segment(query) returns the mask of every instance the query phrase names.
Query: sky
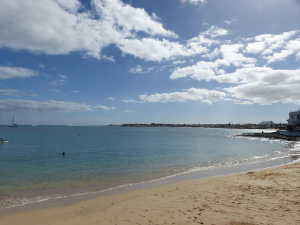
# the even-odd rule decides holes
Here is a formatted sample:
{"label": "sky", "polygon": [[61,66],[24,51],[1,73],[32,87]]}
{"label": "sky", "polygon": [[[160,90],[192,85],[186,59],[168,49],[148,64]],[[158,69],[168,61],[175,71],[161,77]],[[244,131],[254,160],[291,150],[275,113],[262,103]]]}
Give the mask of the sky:
{"label": "sky", "polygon": [[286,123],[290,111],[300,110],[300,0],[125,0],[0,0],[0,124],[4,125],[12,123],[13,115],[18,125],[102,125],[130,123],[184,123],[188,124],[227,123],[259,123],[263,121],[272,121],[276,123]]}

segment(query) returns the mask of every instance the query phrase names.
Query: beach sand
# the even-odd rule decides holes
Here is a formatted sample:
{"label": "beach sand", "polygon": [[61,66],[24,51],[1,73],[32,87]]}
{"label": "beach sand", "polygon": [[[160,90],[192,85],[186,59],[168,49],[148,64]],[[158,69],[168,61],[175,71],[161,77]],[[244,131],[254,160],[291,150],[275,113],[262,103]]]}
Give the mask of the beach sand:
{"label": "beach sand", "polygon": [[0,225],[61,225],[91,225],[95,224],[112,225],[181,224],[252,225],[260,224],[277,225],[284,224],[296,225],[300,224],[300,160],[296,162],[276,167],[238,174],[232,174],[182,182],[156,187],[147,188],[130,192],[99,197],[64,207],[54,207],[16,213],[0,217]]}

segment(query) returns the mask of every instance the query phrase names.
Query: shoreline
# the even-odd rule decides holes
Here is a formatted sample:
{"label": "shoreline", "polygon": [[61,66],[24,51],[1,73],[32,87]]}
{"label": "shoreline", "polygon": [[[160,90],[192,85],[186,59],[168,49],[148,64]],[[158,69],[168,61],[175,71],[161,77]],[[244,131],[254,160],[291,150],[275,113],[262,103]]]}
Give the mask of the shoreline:
{"label": "shoreline", "polygon": [[[62,138],[59,147],[68,154],[64,157],[57,153],[62,150],[53,151],[51,145],[45,145],[45,151],[38,151],[38,159],[33,149],[23,150],[17,142],[12,142],[8,145],[3,146],[2,153],[13,159],[17,155],[26,153],[26,160],[30,161],[32,157],[36,159],[35,168],[24,160],[14,160],[19,163],[2,163],[4,170],[3,176],[7,175],[7,180],[2,186],[1,207],[13,207],[17,205],[31,205],[41,201],[56,198],[56,202],[65,201],[66,196],[83,195],[82,199],[89,195],[88,192],[99,192],[113,188],[115,192],[120,191],[120,186],[136,186],[144,182],[150,187],[153,183],[148,180],[167,180],[178,181],[181,173],[187,176],[196,173],[189,173],[196,169],[204,170],[219,167],[223,168],[228,166],[255,161],[260,161],[289,154],[289,150],[293,148],[294,143],[260,140],[252,140],[248,138],[236,138],[236,134],[242,132],[237,130],[214,129],[158,129],[154,133],[152,129],[144,129],[145,131],[124,128],[110,129],[109,133],[107,129],[96,129],[102,134],[109,134],[105,137],[108,141],[94,144],[89,141],[95,139],[90,135],[82,135],[79,139],[77,133],[96,133],[94,128],[90,129],[74,128],[62,128],[55,127],[46,129],[33,129],[36,133],[49,132],[56,134],[69,130],[68,134],[75,134],[67,137],[74,141],[74,145],[64,141],[63,135],[54,135],[58,138]],[[25,139],[35,144],[34,134]],[[141,143],[136,143],[136,137],[145,137]],[[129,137],[133,137],[128,145],[124,143]],[[154,146],[151,136],[157,140]],[[48,176],[40,176],[40,170]],[[13,176],[8,174],[13,171],[17,171]],[[164,179],[175,174],[175,178]],[[43,161],[48,164],[46,171],[44,165]],[[19,165],[18,172],[13,165]],[[107,147],[105,143],[114,143]],[[127,160],[110,160],[114,158]],[[98,149],[97,145],[104,146]],[[73,165],[72,161],[79,162]],[[22,172],[29,171],[28,175]],[[24,139],[24,134],[19,137]],[[116,147],[114,141],[118,141]],[[217,171],[212,175],[218,175]],[[13,184],[11,177],[15,180]],[[83,150],[81,144],[85,146]],[[143,145],[144,141],[148,144]],[[131,132],[126,133],[129,129]],[[142,164],[146,163],[146,167]]]}
{"label": "shoreline", "polygon": [[117,194],[125,192],[133,191],[150,187],[160,186],[179,182],[183,181],[200,179],[214,176],[225,175],[233,173],[241,173],[254,170],[286,164],[298,159],[300,157],[295,157],[288,155],[275,156],[264,158],[262,161],[260,158],[256,159],[235,161],[227,163],[222,163],[212,164],[209,166],[191,168],[185,171],[149,180],[142,181],[135,183],[122,184],[118,186],[114,186],[107,189],[92,191],[74,193],[70,195],[46,198],[42,196],[37,196],[37,201],[31,201],[31,199],[24,199],[25,204],[13,205],[8,207],[0,208],[0,217],[6,215],[18,212],[58,206],[67,206],[79,202],[105,195]]}
{"label": "shoreline", "polygon": [[[106,193],[103,195],[95,194],[91,194],[89,198],[84,198],[87,196],[80,196],[76,199],[69,202],[63,202],[68,199],[63,199],[49,200],[46,205],[42,203],[34,203],[30,206],[21,206],[15,210],[11,210],[11,213],[0,215],[0,220],[1,224],[38,224],[44,223],[53,224],[82,224],[67,216],[71,214],[77,218],[85,221],[91,217],[97,218],[102,224],[102,216],[98,217],[97,211],[101,214],[104,212],[114,217],[120,214],[111,209],[113,209],[125,204],[127,208],[127,213],[120,215],[120,218],[115,218],[118,220],[118,224],[138,224],[136,223],[132,223],[133,220],[140,221],[141,218],[143,222],[142,224],[150,224],[150,218],[149,216],[149,221],[144,220],[147,216],[140,218],[134,213],[128,211],[132,207],[140,213],[150,214],[150,211],[154,212],[159,211],[160,205],[157,205],[158,209],[156,210],[148,208],[148,203],[154,204],[155,201],[162,201],[162,199],[170,204],[168,207],[174,208],[178,204],[185,208],[194,202],[192,201],[187,205],[184,188],[186,192],[190,192],[188,199],[200,195],[206,197],[203,199],[211,199],[218,192],[210,193],[214,190],[219,190],[221,194],[219,202],[226,197],[229,193],[228,191],[239,186],[234,185],[242,180],[244,181],[240,185],[247,187],[253,192],[253,196],[256,200],[255,194],[258,189],[267,193],[268,195],[276,183],[277,184],[279,193],[284,194],[284,193],[288,194],[288,189],[284,186],[288,183],[286,181],[289,176],[291,180],[296,180],[299,189],[300,181],[296,174],[300,172],[300,161],[298,160],[291,163],[285,164],[281,164],[275,166],[262,169],[260,168],[252,168],[251,172],[241,172],[224,175],[219,174],[203,178],[198,178],[192,175],[191,177],[186,177],[186,180],[176,181],[168,181],[171,183],[159,184],[152,184],[145,187],[131,187],[127,190],[120,191],[114,190],[110,193]],[[259,174],[263,177],[269,177],[269,181],[271,186],[259,184],[251,189],[250,181],[257,181],[257,179],[263,183],[264,179],[253,178],[253,176],[257,176]],[[171,224],[171,221],[175,221],[184,219],[186,223],[190,220],[183,215],[179,216],[175,216],[172,214],[174,218],[171,220],[161,221],[157,224]],[[139,199],[138,202],[143,202],[144,210],[143,212],[139,211],[139,207],[134,206],[137,202],[133,203],[132,199]],[[200,216],[199,213],[202,215],[204,210],[194,215],[193,220],[197,217],[203,222],[207,216]],[[131,218],[132,215],[136,219],[126,219],[132,222],[121,221],[121,217]],[[159,199],[157,194],[152,195],[154,192],[158,192],[166,198]],[[292,174],[288,174],[283,171],[287,169],[292,169],[294,170]],[[53,220],[50,215],[55,215],[54,217],[62,218],[61,219],[61,223],[55,219]],[[249,195],[248,191],[244,193],[241,193],[242,188],[238,192],[239,195]],[[179,195],[172,204],[171,198],[172,200],[178,191]],[[105,217],[107,219],[105,224],[114,224],[113,221],[109,222],[109,218]],[[215,202],[205,201],[205,204],[216,204]],[[98,224],[89,219],[88,224]],[[298,217],[298,222],[300,219],[300,212],[296,210]],[[233,198],[237,198],[236,193],[231,193]],[[279,182],[279,178],[284,181],[285,185]],[[67,212],[67,214],[68,215],[62,215],[61,211]],[[30,222],[24,223],[24,217]],[[155,219],[158,220],[158,218],[153,218],[154,215],[151,214],[151,219]],[[177,209],[177,213],[182,213],[180,209]],[[300,200],[295,204],[300,206]],[[221,191],[221,186],[225,187],[223,191]],[[229,170],[237,168],[228,167]],[[279,174],[285,174],[281,178]],[[250,202],[255,200],[249,198]],[[57,204],[61,200],[61,205]],[[82,212],[86,212],[84,217]],[[184,223],[175,223],[176,224],[186,224]],[[225,190],[226,196],[223,196]],[[221,210],[222,211],[227,209],[227,205],[226,208]],[[191,212],[196,210],[192,208]],[[215,214],[215,211],[209,213]],[[219,225],[224,223],[215,223]],[[175,194],[170,195],[173,191]],[[181,189],[177,189],[180,185]],[[32,208],[35,204],[36,208]],[[223,208],[219,204],[218,207]],[[253,225],[257,223],[249,223]],[[269,225],[273,223],[265,223]],[[250,169],[244,168],[248,171]],[[244,188],[243,190],[248,190]]]}
{"label": "shoreline", "polygon": [[195,180],[217,176],[242,173],[250,171],[268,168],[287,164],[294,161],[300,157],[284,156],[283,157],[273,158],[269,158],[269,160],[244,162],[235,162],[227,164],[218,164],[206,167],[200,167],[183,172],[175,174],[171,174],[165,177],[134,183],[117,186],[102,190],[96,191],[77,193],[70,195],[53,198],[46,199],[42,198],[40,201],[32,202],[30,201],[24,204],[11,206],[10,207],[0,208],[0,218],[4,215],[12,214],[16,212],[19,212],[38,209],[43,208],[67,206],[74,204],[78,202],[84,201],[102,196],[109,195],[120,194],[126,192],[134,191],[147,188],[152,187],[167,185],[184,181]]}

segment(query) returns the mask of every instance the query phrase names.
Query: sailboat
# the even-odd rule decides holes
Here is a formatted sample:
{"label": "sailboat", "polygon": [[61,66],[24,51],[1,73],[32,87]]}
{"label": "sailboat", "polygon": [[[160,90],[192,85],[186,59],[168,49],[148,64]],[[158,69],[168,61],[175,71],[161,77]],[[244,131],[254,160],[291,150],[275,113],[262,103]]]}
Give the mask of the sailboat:
{"label": "sailboat", "polygon": [[17,124],[14,123],[14,115],[13,117],[13,121],[11,125],[8,127],[17,127]]}

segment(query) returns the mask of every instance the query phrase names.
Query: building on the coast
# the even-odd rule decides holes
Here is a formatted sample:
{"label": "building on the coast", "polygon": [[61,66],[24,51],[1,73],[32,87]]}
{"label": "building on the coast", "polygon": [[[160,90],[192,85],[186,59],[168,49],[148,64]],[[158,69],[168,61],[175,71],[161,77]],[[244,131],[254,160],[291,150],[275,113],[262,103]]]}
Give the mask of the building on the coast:
{"label": "building on the coast", "polygon": [[290,137],[297,137],[298,140],[300,136],[300,110],[297,111],[291,112],[290,111],[289,116],[288,123],[286,131],[280,131],[280,134]]}
{"label": "building on the coast", "polygon": [[264,121],[258,124],[261,126],[264,126],[266,128],[272,128],[273,127],[275,123],[272,121]]}
{"label": "building on the coast", "polygon": [[292,136],[290,135],[296,136],[300,136],[300,110],[292,112],[291,113],[290,111],[289,116],[287,128],[288,133],[284,135]]}
{"label": "building on the coast", "polygon": [[288,124],[291,125],[300,125],[300,110],[292,112],[289,113],[289,115]]}

